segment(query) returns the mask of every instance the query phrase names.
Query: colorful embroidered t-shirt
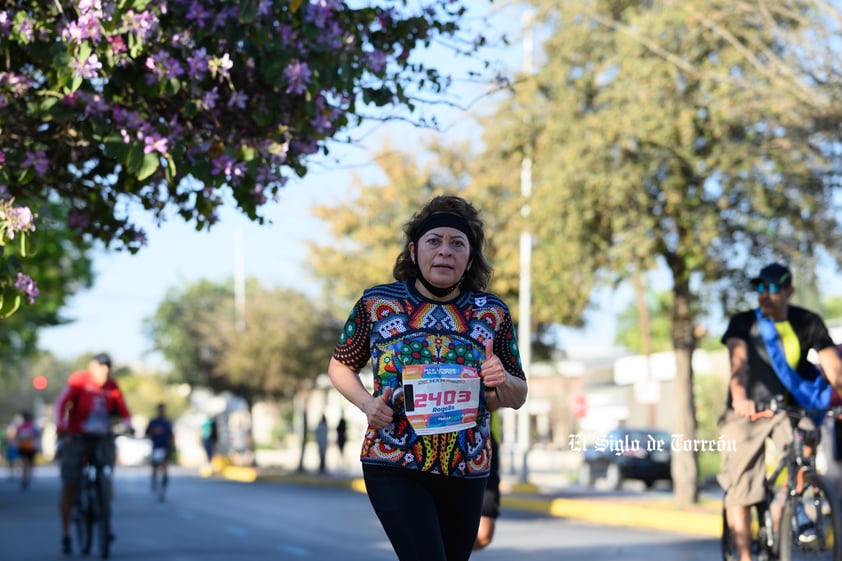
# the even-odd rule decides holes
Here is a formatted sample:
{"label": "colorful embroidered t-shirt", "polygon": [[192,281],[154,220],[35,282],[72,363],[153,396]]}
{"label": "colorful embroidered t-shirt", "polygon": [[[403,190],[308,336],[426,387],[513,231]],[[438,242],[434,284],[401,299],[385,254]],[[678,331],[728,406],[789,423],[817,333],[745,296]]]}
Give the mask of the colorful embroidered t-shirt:
{"label": "colorful embroidered t-shirt", "polygon": [[458,477],[487,477],[490,467],[491,447],[489,417],[483,391],[480,395],[476,424],[457,431],[437,434],[418,434],[407,419],[402,374],[404,365],[429,365],[436,364],[459,365],[471,369],[480,369],[485,357],[485,340],[492,337],[494,353],[510,374],[525,379],[511,317],[507,306],[494,294],[468,291],[445,303],[427,299],[418,292],[410,281],[400,281],[367,289],[351,311],[333,355],[335,359],[358,373],[371,360],[375,396],[381,395],[387,386],[393,389],[394,422],[382,430],[367,429],[361,453],[362,463],[389,465]]}

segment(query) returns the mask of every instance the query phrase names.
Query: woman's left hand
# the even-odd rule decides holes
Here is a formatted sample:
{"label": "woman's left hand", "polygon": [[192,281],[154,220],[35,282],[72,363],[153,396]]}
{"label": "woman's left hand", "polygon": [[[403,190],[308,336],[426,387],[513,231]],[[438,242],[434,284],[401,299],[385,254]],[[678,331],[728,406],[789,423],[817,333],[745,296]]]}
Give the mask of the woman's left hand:
{"label": "woman's left hand", "polygon": [[483,383],[486,388],[494,388],[505,385],[508,375],[500,360],[493,352],[493,340],[489,338],[485,343],[485,359],[480,368],[480,375]]}

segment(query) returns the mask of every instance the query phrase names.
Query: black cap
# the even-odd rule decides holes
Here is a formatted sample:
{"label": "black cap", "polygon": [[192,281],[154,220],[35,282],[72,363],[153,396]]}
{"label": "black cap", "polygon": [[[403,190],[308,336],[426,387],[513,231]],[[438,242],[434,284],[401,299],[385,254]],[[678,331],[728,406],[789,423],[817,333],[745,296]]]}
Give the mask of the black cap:
{"label": "black cap", "polygon": [[763,282],[770,282],[782,287],[792,286],[792,273],[788,267],[779,263],[773,263],[762,268],[758,276],[750,280],[752,286]]}
{"label": "black cap", "polygon": [[93,356],[91,360],[106,366],[110,369],[112,365],[111,360],[109,355],[105,353],[100,353]]}

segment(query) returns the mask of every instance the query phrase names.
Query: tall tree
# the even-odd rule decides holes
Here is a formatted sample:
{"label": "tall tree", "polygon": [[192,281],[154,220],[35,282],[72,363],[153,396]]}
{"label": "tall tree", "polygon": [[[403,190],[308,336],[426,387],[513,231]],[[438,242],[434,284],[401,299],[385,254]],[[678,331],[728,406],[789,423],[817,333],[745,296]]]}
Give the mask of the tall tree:
{"label": "tall tree", "polygon": [[208,281],[202,281],[170,292],[146,324],[155,346],[173,366],[173,381],[181,381],[218,391],[228,390],[244,398],[251,404],[259,398],[290,398],[305,380],[311,380],[325,370],[341,327],[304,295],[296,291],[278,289],[266,290],[253,280],[246,285],[246,304],[241,323],[236,321],[233,288]]}
{"label": "tall tree", "polygon": [[341,329],[341,323],[336,321],[319,306],[302,293],[288,289],[263,289],[254,280],[246,288],[247,295],[243,326],[230,325],[218,331],[227,353],[220,369],[232,386],[251,402],[256,398],[288,399],[294,396],[297,390],[325,372]]}
{"label": "tall tree", "polygon": [[111,246],[137,251],[145,242],[145,235],[134,222],[140,210],[162,221],[175,214],[202,230],[216,222],[219,205],[234,203],[250,219],[261,220],[260,207],[275,199],[289,178],[305,175],[313,155],[327,153],[330,141],[355,142],[348,131],[364,120],[398,118],[429,125],[429,116],[412,112],[426,104],[425,96],[442,94],[452,78],[418,57],[418,52],[436,42],[450,45],[453,58],[474,53],[486,41],[482,34],[463,30],[467,9],[462,1],[436,0],[352,6],[341,0],[302,1],[160,0],[1,0],[0,5],[0,147],[0,183],[22,204],[57,197],[69,208],[67,227],[86,239],[98,239]]}
{"label": "tall tree", "polygon": [[[689,440],[695,437],[695,416],[691,355],[697,343],[694,330],[696,309],[715,301],[724,302],[726,312],[745,299],[746,276],[768,261],[781,258],[797,267],[821,247],[838,263],[842,260],[838,199],[838,126],[842,113],[835,94],[793,62],[816,29],[824,38],[829,22],[813,17],[804,2],[781,0],[772,9],[765,2],[572,0],[564,3],[535,1],[547,38],[543,45],[545,64],[491,117],[500,142],[489,144],[488,155],[511,152],[513,144],[532,154],[535,164],[531,224],[536,239],[536,259],[555,263],[557,298],[579,301],[598,282],[620,282],[641,271],[663,268],[672,279],[671,338],[676,353],[678,414],[672,430]],[[679,453],[673,463],[676,499],[682,505],[696,501],[698,494],[696,455]],[[785,83],[760,60],[774,59],[787,74]],[[805,89],[824,101],[820,106],[802,103]],[[837,46],[830,41],[822,46],[830,52]]]}
{"label": "tall tree", "polygon": [[202,280],[183,287],[171,288],[157,308],[153,316],[144,320],[144,329],[152,341],[154,348],[159,351],[172,367],[170,381],[187,383],[196,386],[214,388],[214,375],[222,361],[222,349],[211,344],[206,335],[213,332],[222,323],[235,323],[233,286],[229,284],[223,285],[206,280]]}

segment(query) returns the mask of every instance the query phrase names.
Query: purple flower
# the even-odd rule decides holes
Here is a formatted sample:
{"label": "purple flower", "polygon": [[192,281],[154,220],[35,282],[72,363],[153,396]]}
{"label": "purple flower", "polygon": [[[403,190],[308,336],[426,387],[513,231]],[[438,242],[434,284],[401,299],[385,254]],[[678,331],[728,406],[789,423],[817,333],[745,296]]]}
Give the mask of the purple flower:
{"label": "purple flower", "polygon": [[147,11],[139,13],[130,10],[126,12],[123,18],[124,23],[127,25],[130,31],[140,34],[143,38],[148,38],[157,27],[158,23],[157,17],[154,13]]}
{"label": "purple flower", "polygon": [[241,109],[245,109],[248,99],[248,95],[243,92],[234,91],[231,95],[227,104],[228,107],[236,106]]}
{"label": "purple flower", "polygon": [[203,47],[195,51],[194,55],[186,57],[190,74],[196,78],[200,78],[200,75],[204,73],[208,69],[207,54],[207,50]]}
{"label": "purple flower", "polygon": [[300,62],[294,59],[284,71],[284,75],[288,81],[286,93],[291,93],[299,95],[304,93],[311,76],[311,72],[306,62]]}
{"label": "purple flower", "polygon": [[35,281],[30,277],[19,272],[14,287],[23,292],[28,298],[30,304],[34,304],[35,298],[39,296],[40,292],[37,288]]}
{"label": "purple flower", "polygon": [[377,50],[368,55],[367,59],[368,63],[368,67],[370,71],[376,74],[380,73],[386,65],[387,59],[386,55],[383,51]]}
{"label": "purple flower", "polygon": [[33,35],[33,25],[32,20],[25,16],[24,18],[17,27],[17,31],[22,35],[27,43],[32,41]]}
{"label": "purple flower", "polygon": [[81,231],[85,230],[89,225],[89,219],[85,213],[77,209],[73,209],[68,213],[68,217],[67,221],[70,228],[74,230]]}
{"label": "purple flower", "polygon": [[117,54],[128,51],[124,40],[122,36],[116,35],[118,36],[112,36],[108,38],[108,41],[114,54]]}
{"label": "purple flower", "polygon": [[74,42],[77,44],[81,44],[84,38],[84,31],[82,27],[80,27],[78,23],[74,21],[69,24],[64,30],[62,34],[63,40],[70,42]]}
{"label": "purple flower", "polygon": [[98,60],[97,54],[93,54],[83,61],[73,61],[72,65],[77,76],[86,79],[91,79],[97,76],[97,72],[102,69],[102,65]]}
{"label": "purple flower", "polygon": [[82,38],[90,38],[97,42],[102,38],[102,29],[98,15],[94,12],[81,15],[78,21],[79,28],[81,28]]}
{"label": "purple flower", "polygon": [[233,158],[227,155],[223,155],[212,160],[212,169],[211,174],[215,176],[218,175],[223,174],[230,179],[242,177],[245,173],[245,167],[243,163],[239,163]]}
{"label": "purple flower", "polygon": [[216,105],[217,100],[219,99],[218,88],[214,87],[211,91],[205,93],[200,104],[204,107],[209,110],[214,109]]}
{"label": "purple flower", "polygon": [[79,0],[78,5],[79,12],[82,14],[88,14],[91,10],[101,14],[102,7],[101,0]]}
{"label": "purple flower", "polygon": [[34,151],[27,151],[26,156],[22,164],[23,167],[28,168],[34,168],[36,175],[41,176],[45,175],[48,169],[48,161],[44,150],[39,149]]}
{"label": "purple flower", "polygon": [[191,4],[186,16],[187,20],[194,20],[199,28],[204,28],[206,20],[211,18],[211,13],[202,6],[200,2],[194,0]]}
{"label": "purple flower", "polygon": [[327,116],[324,112],[319,112],[316,117],[311,120],[311,124],[316,131],[320,134],[323,134],[329,131],[331,127],[331,123]]}
{"label": "purple flower", "polygon": [[167,154],[168,142],[167,138],[161,136],[156,133],[144,137],[144,154],[148,154],[154,151],[157,151],[162,154]]}
{"label": "purple flower", "polygon": [[21,207],[14,207],[10,209],[6,217],[8,221],[10,228],[8,235],[10,239],[14,239],[14,233],[19,232],[34,231],[35,229],[34,216],[29,207],[23,206]]}
{"label": "purple flower", "polygon": [[262,205],[267,202],[267,198],[264,192],[263,186],[255,186],[251,193],[253,199],[257,205]]}

